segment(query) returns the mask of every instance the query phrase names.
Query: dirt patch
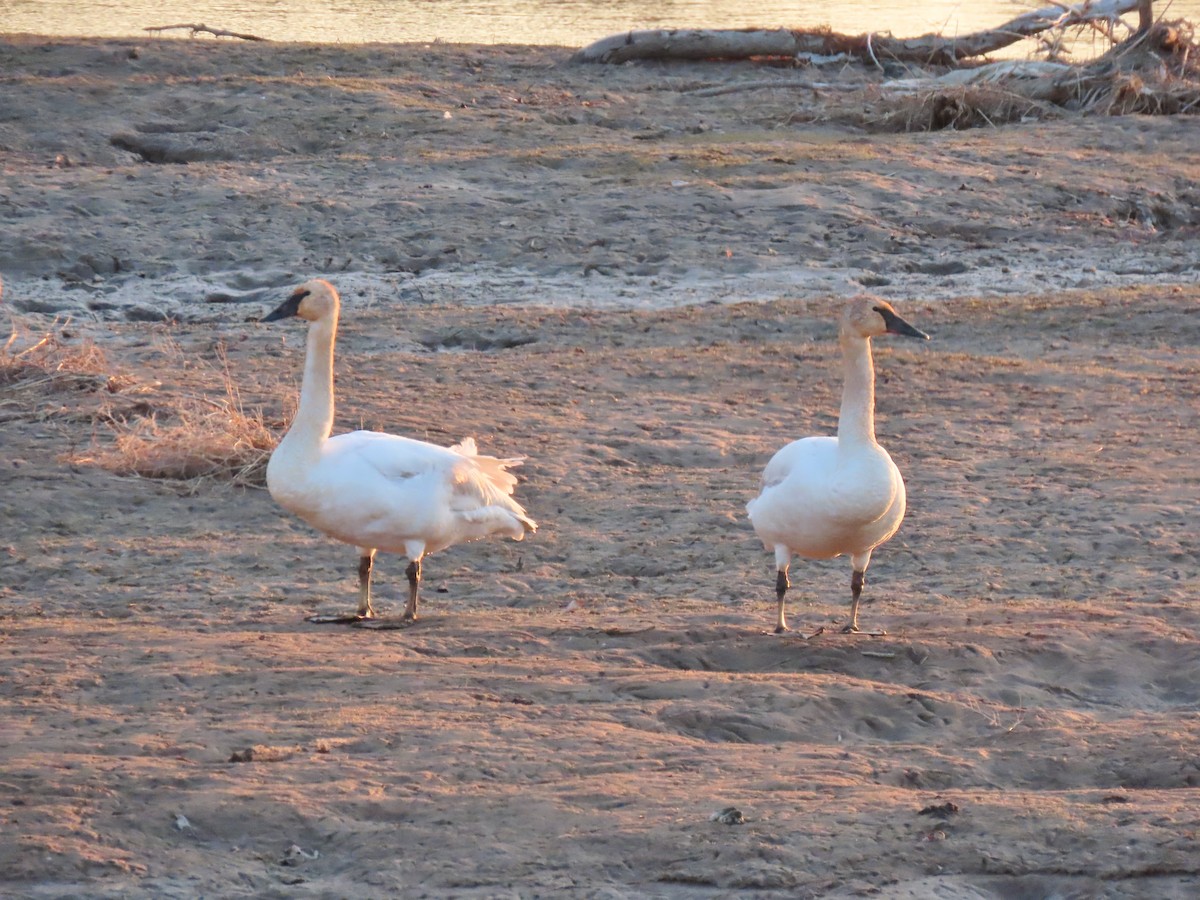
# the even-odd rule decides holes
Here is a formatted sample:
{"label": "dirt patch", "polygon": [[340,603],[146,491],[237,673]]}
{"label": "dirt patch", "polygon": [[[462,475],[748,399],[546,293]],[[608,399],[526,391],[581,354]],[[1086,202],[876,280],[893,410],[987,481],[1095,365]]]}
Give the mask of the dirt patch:
{"label": "dirt patch", "polygon": [[[56,41],[10,37],[1,42],[0,272],[22,336],[0,359],[0,720],[0,893],[11,897],[377,896],[778,897],[1195,897],[1199,891],[1200,549],[1195,534],[1200,318],[1195,118],[1110,118],[891,138],[793,120],[811,72],[740,65],[565,67],[554,48],[248,46],[202,41]],[[277,434],[292,413],[304,349],[303,329],[254,325],[296,282],[322,274],[342,289],[337,430],[370,427],[448,444],[473,435],[484,453],[528,456],[517,495],[542,528],[525,542],[474,543],[430,557],[424,567],[427,618],[403,633],[309,626],[303,616],[353,604],[357,557],[282,513],[264,492],[178,469],[131,474],[105,462],[124,430],[150,420],[145,446],[186,458],[188,412],[208,409],[217,435]],[[774,569],[743,514],[769,456],[788,439],[834,430],[841,376],[835,337],[837,299],[869,285],[935,338],[919,348],[877,341],[878,435],[906,476],[910,510],[901,532],[874,556],[861,619],[886,637],[842,636],[851,576],[844,561],[793,566],[790,617],[815,639],[772,636]],[[113,136],[136,135],[142,149],[204,138],[221,153],[184,164],[120,149]],[[401,559],[379,557],[376,603],[394,613],[407,590]],[[780,89],[716,96],[688,92],[777,75]],[[15,358],[49,332],[60,342]]]}
{"label": "dirt patch", "polygon": [[[0,43],[7,101],[1,124],[0,270],[9,282],[7,303],[23,311],[142,321],[244,318],[253,304],[306,277],[323,274],[388,304],[450,303],[657,308],[688,303],[841,295],[866,287],[896,299],[993,295],[1197,281],[1200,117],[1095,117],[935,134],[871,135],[828,113],[829,102],[872,104],[872,74],[856,67],[787,69],[749,63],[567,66],[567,49],[446,45],[254,45],[202,40],[62,40],[10,37]],[[765,82],[777,87],[724,94],[710,91]]]}
{"label": "dirt patch", "polygon": [[[14,417],[4,424],[0,648],[6,667],[0,710],[13,737],[2,748],[0,874],[8,896],[178,896],[205,893],[494,896],[497,892],[680,897],[751,890],[762,896],[1002,897],[1078,893],[1099,897],[1188,897],[1196,890],[1200,625],[1194,606],[1200,571],[1191,517],[1200,496],[1190,454],[1198,422],[1198,292],[1176,289],[904,305],[904,314],[935,337],[920,349],[879,342],[879,433],[907,477],[911,510],[900,534],[875,555],[863,618],[886,638],[823,635],[809,641],[771,635],[774,570],[742,513],[766,458],[787,438],[831,429],[839,386],[831,303],[794,301],[624,313],[414,306],[403,324],[413,334],[536,334],[539,340],[482,353],[397,343],[395,311],[347,302],[338,354],[339,428],[364,424],[446,443],[472,433],[486,452],[529,454],[518,493],[543,528],[523,544],[497,541],[455,548],[426,561],[427,618],[410,631],[373,634],[305,624],[303,615],[353,603],[356,557],[281,513],[265,493],[208,482],[196,493],[60,461],[96,432],[80,415]],[[303,358],[302,331],[233,323],[175,325],[170,333],[183,359],[212,356],[215,327],[246,407],[283,417]],[[156,324],[93,325],[113,366],[151,375],[161,393],[225,393],[222,371],[155,352]],[[848,565],[837,561],[793,568],[793,617],[798,627],[835,626],[848,614]],[[376,567],[379,604],[398,608],[406,591],[400,559],[384,556]]]}

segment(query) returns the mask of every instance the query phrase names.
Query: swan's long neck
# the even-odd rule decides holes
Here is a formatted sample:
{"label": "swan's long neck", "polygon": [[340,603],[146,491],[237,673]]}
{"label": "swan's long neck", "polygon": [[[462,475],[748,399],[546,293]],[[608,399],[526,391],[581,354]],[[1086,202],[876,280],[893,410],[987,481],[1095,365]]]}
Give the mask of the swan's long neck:
{"label": "swan's long neck", "polygon": [[838,431],[839,442],[848,442],[860,444],[875,443],[874,418],[874,373],[872,353],[869,339],[843,333],[840,338],[844,364],[844,384]]}
{"label": "swan's long neck", "polygon": [[298,448],[318,450],[331,433],[334,416],[333,374],[333,351],[337,328],[337,317],[331,315],[313,322],[308,329],[306,358],[298,408],[292,424],[284,440]]}

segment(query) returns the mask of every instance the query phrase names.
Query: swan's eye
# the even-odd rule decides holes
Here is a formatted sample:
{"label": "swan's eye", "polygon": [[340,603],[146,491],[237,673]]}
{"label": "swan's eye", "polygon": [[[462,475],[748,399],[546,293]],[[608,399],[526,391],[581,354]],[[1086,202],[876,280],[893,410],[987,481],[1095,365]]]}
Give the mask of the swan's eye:
{"label": "swan's eye", "polygon": [[311,292],[307,290],[299,290],[293,293],[289,299],[298,303],[310,295]]}

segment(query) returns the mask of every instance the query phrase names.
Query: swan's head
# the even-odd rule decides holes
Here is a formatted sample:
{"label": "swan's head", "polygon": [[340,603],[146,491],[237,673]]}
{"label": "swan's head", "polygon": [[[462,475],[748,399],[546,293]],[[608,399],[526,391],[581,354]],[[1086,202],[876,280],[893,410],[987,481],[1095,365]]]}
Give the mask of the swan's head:
{"label": "swan's head", "polygon": [[844,306],[841,322],[841,329],[845,333],[863,338],[867,338],[891,334],[919,338],[928,340],[930,336],[916,328],[900,317],[889,303],[879,298],[864,295],[853,298]]}
{"label": "swan's head", "polygon": [[336,316],[339,308],[339,298],[336,289],[327,281],[320,279],[312,279],[297,287],[282,304],[258,321],[270,322],[296,316],[311,322],[331,316]]}

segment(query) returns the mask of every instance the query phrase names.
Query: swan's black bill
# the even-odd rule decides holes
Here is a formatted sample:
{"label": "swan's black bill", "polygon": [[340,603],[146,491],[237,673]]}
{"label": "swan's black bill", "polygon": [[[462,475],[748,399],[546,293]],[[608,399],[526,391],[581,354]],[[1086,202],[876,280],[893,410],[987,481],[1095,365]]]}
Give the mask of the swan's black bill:
{"label": "swan's black bill", "polygon": [[293,294],[277,308],[259,320],[261,322],[272,322],[295,316],[298,314],[299,307],[303,299],[308,296],[309,291],[298,291]]}
{"label": "swan's black bill", "polygon": [[883,307],[875,307],[885,322],[887,333],[929,340],[930,336],[913,326],[891,310]]}

